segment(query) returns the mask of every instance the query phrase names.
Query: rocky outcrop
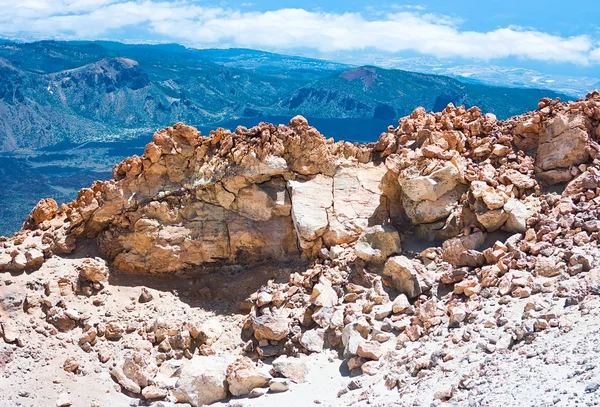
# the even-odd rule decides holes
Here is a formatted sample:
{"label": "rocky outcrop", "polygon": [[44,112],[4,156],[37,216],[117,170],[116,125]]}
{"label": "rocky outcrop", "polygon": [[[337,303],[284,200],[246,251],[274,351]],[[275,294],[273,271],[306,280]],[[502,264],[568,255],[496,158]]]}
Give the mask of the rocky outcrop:
{"label": "rocky outcrop", "polygon": [[[64,348],[94,354],[114,378],[128,394],[196,406],[225,399],[230,395],[251,397],[288,390],[297,383],[313,380],[311,352],[340,351],[354,380],[346,390],[358,389],[366,379],[406,395],[407,383],[418,383],[435,372],[459,381],[435,392],[434,399],[470,398],[484,355],[513,358],[524,352],[540,332],[553,332],[538,338],[560,340],[597,308],[600,287],[600,161],[595,158],[599,123],[600,93],[594,92],[586,100],[567,104],[542,99],[539,110],[503,123],[472,109],[449,107],[439,114],[418,110],[382,135],[378,144],[363,146],[326,140],[299,117],[286,126],[263,125],[230,133],[219,130],[207,138],[200,137],[194,129],[181,125],[157,133],[143,156],[130,158],[115,168],[115,179],[82,191],[77,200],[56,210],[51,201],[40,201],[20,233],[1,242],[0,266],[16,275],[2,283],[21,287],[0,290],[0,331],[0,338],[10,346],[25,347],[32,338],[57,342]],[[587,132],[585,162],[541,149],[549,133],[558,135],[576,129]],[[208,275],[196,273],[187,279],[130,276],[123,272],[164,273],[263,263],[234,275],[228,267]],[[93,371],[71,355],[58,366],[70,375]],[[548,173],[556,170],[569,182],[548,189]],[[131,280],[153,282],[153,288],[127,289]],[[80,248],[101,250],[100,256],[82,258]],[[169,300],[186,303],[177,313],[169,308]],[[14,273],[42,266],[36,274]],[[27,348],[21,360],[31,357],[32,348]],[[548,130],[559,123],[567,130]],[[248,284],[258,274],[259,284]]]}
{"label": "rocky outcrop", "polygon": [[34,209],[20,232],[1,243],[0,268],[17,270],[37,267],[51,255],[75,251],[79,242],[92,240],[115,268],[130,272],[171,273],[181,270],[316,258],[322,248],[354,243],[370,226],[391,225],[407,236],[428,239],[447,239],[476,231],[488,233],[500,230],[523,233],[542,204],[537,196],[542,186],[570,180],[587,171],[600,149],[597,143],[600,97],[596,91],[583,100],[567,104],[543,98],[539,110],[499,123],[492,114],[483,115],[479,109],[449,106],[440,113],[428,113],[420,107],[382,135],[376,144],[360,145],[326,139],[301,116],[293,118],[287,127],[263,123],[251,129],[240,127],[233,133],[219,128],[206,137],[193,128],[180,124],[157,132],[141,157],[131,157],[114,167],[114,179],[81,190],[76,200],[59,208],[53,200],[42,200]]}

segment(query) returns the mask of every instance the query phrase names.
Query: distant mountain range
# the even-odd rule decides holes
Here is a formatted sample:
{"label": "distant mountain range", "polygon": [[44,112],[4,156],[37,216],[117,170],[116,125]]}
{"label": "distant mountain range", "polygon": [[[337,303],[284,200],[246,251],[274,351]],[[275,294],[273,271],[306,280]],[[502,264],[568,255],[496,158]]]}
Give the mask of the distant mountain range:
{"label": "distant mountain range", "polygon": [[[491,64],[476,64],[470,61],[461,61],[445,60],[424,56],[408,58],[393,57],[376,54],[370,55],[362,55],[362,60],[370,60],[372,64],[388,69],[399,69],[453,77],[461,82],[518,88],[548,89],[561,93],[582,97],[592,90],[600,86],[600,72],[592,76],[571,76],[563,74],[549,74],[530,69],[507,66],[499,66]],[[339,60],[344,61],[343,56],[339,56]]]}
{"label": "distant mountain range", "polygon": [[390,124],[419,105],[431,110],[440,110],[448,103],[476,105],[503,118],[535,108],[540,97],[569,97],[546,90],[509,88],[461,82],[450,77],[371,67],[357,67],[315,59],[288,56],[243,49],[190,49],[177,45],[133,45],[110,42],[67,42],[45,41],[32,43],[0,42],[0,151],[44,147],[64,141],[75,142],[116,139],[143,133],[180,121],[199,127],[233,119],[247,117],[304,115],[325,118],[368,118],[388,120]]}

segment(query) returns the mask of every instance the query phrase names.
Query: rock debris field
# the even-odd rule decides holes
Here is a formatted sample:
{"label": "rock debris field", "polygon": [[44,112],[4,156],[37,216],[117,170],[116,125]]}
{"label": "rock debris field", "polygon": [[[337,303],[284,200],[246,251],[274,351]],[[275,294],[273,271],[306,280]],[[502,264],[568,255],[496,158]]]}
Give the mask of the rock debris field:
{"label": "rock debris field", "polygon": [[600,144],[600,91],[572,103],[542,98],[536,111],[501,121],[479,109],[450,106],[435,114],[420,108],[383,132],[376,143],[361,145],[327,139],[298,115],[287,126],[264,123],[250,129],[239,126],[234,132],[218,129],[206,136],[180,123],[156,133],[141,157],[133,156],[114,167],[114,179],[82,189],[75,201],[59,206],[51,199],[40,200],[15,236],[0,238],[0,406],[8,406],[274,406],[592,406],[600,404]]}

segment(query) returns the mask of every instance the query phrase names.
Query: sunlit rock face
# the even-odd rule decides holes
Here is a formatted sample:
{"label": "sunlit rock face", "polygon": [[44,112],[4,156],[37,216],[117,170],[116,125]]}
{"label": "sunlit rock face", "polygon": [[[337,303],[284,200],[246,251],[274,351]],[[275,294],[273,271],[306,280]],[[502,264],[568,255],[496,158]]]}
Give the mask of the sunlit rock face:
{"label": "sunlit rock face", "polygon": [[317,258],[322,248],[355,243],[367,228],[377,225],[394,226],[403,238],[448,239],[476,230],[483,233],[501,231],[524,233],[538,212],[547,209],[538,196],[541,186],[576,181],[595,194],[596,167],[591,166],[599,150],[600,95],[596,91],[582,101],[567,103],[542,98],[538,110],[502,122],[475,107],[468,109],[449,105],[440,113],[428,113],[420,107],[382,135],[377,143],[363,145],[326,139],[301,116],[294,117],[286,127],[263,123],[251,129],[239,127],[234,133],[220,128],[203,137],[196,129],[179,123],[156,133],[142,156],[132,156],[114,167],[114,179],[81,190],[76,200],[59,208],[53,200],[43,200],[34,208],[20,233],[3,241],[0,250],[0,269],[23,269],[37,267],[53,253],[71,253],[81,241],[95,242],[101,254],[118,269],[131,272],[169,273],[189,269]]}

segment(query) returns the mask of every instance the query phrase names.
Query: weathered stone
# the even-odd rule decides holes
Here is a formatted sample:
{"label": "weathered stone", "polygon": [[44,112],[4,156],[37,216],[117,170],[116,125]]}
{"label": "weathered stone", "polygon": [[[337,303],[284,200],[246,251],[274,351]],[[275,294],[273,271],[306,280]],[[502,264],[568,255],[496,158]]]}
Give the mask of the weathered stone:
{"label": "weathered stone", "polygon": [[536,155],[536,166],[545,171],[560,168],[565,168],[586,162],[589,158],[589,154],[586,148],[588,144],[588,136],[587,132],[578,127],[577,116],[572,116],[558,115],[551,123],[547,130],[544,140],[541,142]]}
{"label": "weathered stone", "polygon": [[313,329],[307,331],[303,333],[299,343],[306,349],[311,352],[322,352],[324,345],[324,330],[320,329]]}
{"label": "weathered stone", "polygon": [[531,212],[530,212],[525,204],[511,197],[504,206],[504,209],[508,215],[505,223],[503,229],[509,232],[518,233],[525,233],[527,229],[527,225],[526,220],[531,216]]}
{"label": "weathered stone", "polygon": [[58,205],[56,201],[51,198],[40,200],[32,210],[25,224],[30,227],[34,227],[39,225],[43,222],[52,219],[58,212]]}
{"label": "weathered stone", "polygon": [[79,268],[79,275],[82,280],[87,281],[98,283],[107,283],[109,276],[109,270],[104,260],[99,258],[90,258],[84,260]]}
{"label": "weathered stone", "polygon": [[68,394],[69,393],[64,392],[60,394],[59,395],[55,402],[56,407],[67,407],[72,405],[72,402]]}
{"label": "weathered stone", "polygon": [[394,256],[387,261],[383,269],[383,275],[390,277],[392,281],[392,285],[394,289],[410,298],[415,298],[431,288],[432,280],[423,266],[404,256]]}
{"label": "weathered stone", "polygon": [[333,178],[319,174],[312,179],[305,181],[289,181],[288,184],[291,192],[292,208],[292,216],[294,221],[294,225],[301,245],[305,250],[313,246],[315,240],[324,234],[329,224],[327,210],[333,203]]}
{"label": "weathered stone", "polygon": [[381,344],[371,341],[366,341],[359,344],[357,348],[357,355],[364,358],[372,360],[379,360],[383,356],[383,352]]}
{"label": "weathered stone", "polygon": [[280,315],[270,316],[272,315],[265,315],[253,318],[252,324],[254,331],[254,335],[257,340],[262,340],[262,339],[278,341],[285,338],[289,333],[289,322],[284,316]]}
{"label": "weathered stone", "polygon": [[[195,337],[197,337],[205,344],[209,346],[213,345],[221,336],[223,332],[223,328],[220,322],[215,318],[211,318],[200,325],[197,330]],[[195,332],[191,332],[193,337]]]}
{"label": "weathered stone", "polygon": [[457,187],[447,192],[435,201],[424,200],[418,201],[414,201],[406,195],[402,195],[402,200],[403,208],[413,224],[430,223],[446,218],[458,206],[460,198],[467,189],[465,185],[458,185]]}
{"label": "weathered stone", "polygon": [[181,367],[181,371],[180,376],[172,392],[179,402],[186,402],[196,407],[222,400],[227,397],[228,386],[227,375],[228,363],[224,358],[216,356],[197,356],[185,362]]}
{"label": "weathered stone", "polygon": [[168,395],[167,390],[157,386],[152,385],[146,387],[142,389],[142,395],[145,399],[150,400],[165,398]]}
{"label": "weathered stone", "polygon": [[484,235],[479,230],[466,236],[450,239],[444,242],[442,248],[442,256],[445,261],[457,267],[467,265],[463,255],[466,251],[478,249],[484,243]]}
{"label": "weathered stone", "polygon": [[229,386],[228,388],[232,395],[237,396],[248,395],[254,388],[266,386],[271,378],[271,376],[264,372],[260,371],[252,360],[246,357],[242,357],[235,360],[227,369],[227,381]]}
{"label": "weathered stone", "polygon": [[398,181],[402,189],[403,193],[407,195],[412,201],[420,201],[425,200],[432,201],[436,201],[443,195],[454,189],[458,183],[459,170],[452,162],[445,162],[440,168],[427,175],[416,174],[416,176],[408,172],[404,172],[399,176]]}
{"label": "weathered stone", "polygon": [[290,385],[290,381],[288,379],[278,378],[274,378],[270,380],[269,385],[269,389],[270,391],[275,393],[284,392],[288,390],[289,390]]}
{"label": "weathered stone", "polygon": [[396,313],[400,313],[407,309],[411,306],[406,295],[404,294],[399,294],[394,300],[392,304],[392,312],[396,314]]}
{"label": "weathered stone", "polygon": [[338,301],[338,297],[336,292],[331,286],[328,280],[324,280],[324,282],[316,284],[313,288],[310,300],[312,304],[313,304],[319,307],[328,307],[330,308],[336,305]]}
{"label": "weathered stone", "polygon": [[155,376],[158,371],[158,367],[152,353],[152,344],[145,341],[141,341],[135,346],[134,350],[127,355],[122,362],[118,362],[114,368],[110,372],[120,385],[127,390],[136,394],[140,394],[142,389],[149,385],[151,379]]}
{"label": "weathered stone", "polygon": [[279,374],[291,380],[296,383],[302,383],[306,381],[310,371],[308,360],[304,357],[290,357],[283,355],[274,360],[272,364],[274,370]]}
{"label": "weathered stone", "polygon": [[112,340],[119,340],[124,335],[125,331],[125,330],[121,324],[116,321],[111,321],[106,325],[105,336],[106,338]]}
{"label": "weathered stone", "polygon": [[553,277],[558,276],[561,272],[566,271],[566,267],[565,263],[561,262],[554,258],[538,257],[536,261],[535,269],[536,275],[543,277]]}
{"label": "weathered stone", "polygon": [[355,250],[356,256],[368,262],[377,263],[381,263],[385,262],[387,258],[402,251],[400,237],[398,233],[393,227],[377,225],[366,229],[355,246]]}
{"label": "weathered stone", "polygon": [[143,287],[142,289],[139,297],[138,300],[139,303],[146,303],[152,301],[153,297],[151,293],[147,288]]}

